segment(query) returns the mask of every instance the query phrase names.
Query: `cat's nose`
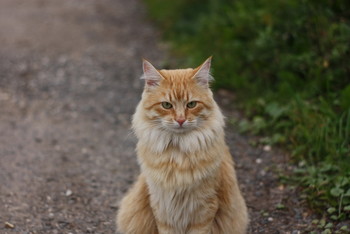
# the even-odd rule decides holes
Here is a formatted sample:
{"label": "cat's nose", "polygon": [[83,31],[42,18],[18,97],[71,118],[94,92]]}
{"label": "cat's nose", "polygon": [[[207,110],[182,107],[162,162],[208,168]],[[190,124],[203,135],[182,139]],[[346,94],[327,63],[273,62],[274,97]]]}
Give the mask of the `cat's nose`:
{"label": "cat's nose", "polygon": [[176,120],[181,127],[183,124],[186,120],[187,119],[176,119]]}

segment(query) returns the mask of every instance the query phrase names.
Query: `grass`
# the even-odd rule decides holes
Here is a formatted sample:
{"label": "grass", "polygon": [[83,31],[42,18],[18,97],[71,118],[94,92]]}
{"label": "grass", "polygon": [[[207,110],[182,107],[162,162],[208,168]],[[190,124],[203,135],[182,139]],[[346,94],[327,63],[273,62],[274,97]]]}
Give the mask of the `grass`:
{"label": "grass", "polygon": [[185,58],[182,62],[184,66],[196,66],[209,56],[214,54],[213,65],[216,79],[215,88],[225,88],[235,91],[239,101],[234,104],[244,111],[246,119],[238,123],[238,128],[244,131],[263,136],[260,144],[278,145],[287,148],[291,153],[292,163],[298,165],[293,178],[288,180],[298,185],[302,190],[303,196],[315,210],[329,219],[338,221],[350,218],[350,45],[350,2],[346,0],[291,0],[287,1],[275,0],[220,0],[179,0],[175,1],[145,0],[151,16],[163,31],[164,38],[172,47],[175,54]]}

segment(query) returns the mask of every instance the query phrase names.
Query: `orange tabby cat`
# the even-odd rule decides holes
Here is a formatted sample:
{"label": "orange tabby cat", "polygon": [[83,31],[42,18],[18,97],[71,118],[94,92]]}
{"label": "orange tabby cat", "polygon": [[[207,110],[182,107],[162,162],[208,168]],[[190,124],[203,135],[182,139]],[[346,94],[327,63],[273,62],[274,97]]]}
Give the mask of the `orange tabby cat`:
{"label": "orange tabby cat", "polygon": [[123,198],[117,218],[118,231],[127,234],[229,234],[240,234],[246,232],[248,221],[247,209],[237,183],[233,162],[224,138],[223,128],[224,124],[223,116],[214,100],[209,84],[212,78],[209,73],[210,69],[211,57],[196,69],[157,70],[148,61],[144,60],[143,65],[145,85],[141,100],[133,117],[133,128],[139,141],[137,147],[138,160],[141,167],[141,173],[138,179],[127,195]]}

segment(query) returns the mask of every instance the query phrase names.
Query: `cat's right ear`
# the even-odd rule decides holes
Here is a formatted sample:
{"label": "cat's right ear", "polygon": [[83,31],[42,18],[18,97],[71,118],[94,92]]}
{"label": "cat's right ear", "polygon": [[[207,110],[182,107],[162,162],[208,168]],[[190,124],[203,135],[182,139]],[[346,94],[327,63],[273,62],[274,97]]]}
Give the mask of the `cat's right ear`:
{"label": "cat's right ear", "polygon": [[149,62],[147,60],[143,59],[143,74],[141,78],[145,80],[146,87],[153,87],[158,86],[161,80],[163,79],[161,75],[155,67]]}
{"label": "cat's right ear", "polygon": [[211,55],[204,63],[194,70],[196,71],[196,72],[193,78],[197,80],[198,84],[199,84],[205,87],[209,87],[209,83],[213,80],[213,78],[210,74],[211,61],[212,57]]}

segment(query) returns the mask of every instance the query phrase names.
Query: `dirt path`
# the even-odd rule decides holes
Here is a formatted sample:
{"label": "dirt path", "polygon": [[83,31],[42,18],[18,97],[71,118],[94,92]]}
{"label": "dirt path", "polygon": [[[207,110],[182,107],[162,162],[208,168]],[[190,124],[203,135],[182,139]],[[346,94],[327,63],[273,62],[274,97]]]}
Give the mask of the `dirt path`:
{"label": "dirt path", "polygon": [[[138,78],[141,73],[140,58],[145,56],[161,67],[165,56],[159,46],[159,38],[145,18],[144,9],[138,0],[83,0],[67,1],[45,0],[1,0],[0,5],[0,188],[0,233],[115,233],[114,220],[118,201],[136,177],[138,169],[134,152],[135,139],[130,132],[130,118],[140,97],[142,85]],[[306,213],[299,208],[293,192],[280,186],[273,171],[283,165],[284,157],[250,147],[247,139],[228,129],[228,140],[237,164],[241,186],[246,196],[252,221],[250,233],[295,233],[299,230],[306,230],[302,220]],[[227,105],[231,95],[220,93],[218,97],[226,108],[226,114],[231,115]],[[284,203],[287,209],[276,210],[277,203]],[[13,224],[15,228],[10,228],[5,222]]]}

